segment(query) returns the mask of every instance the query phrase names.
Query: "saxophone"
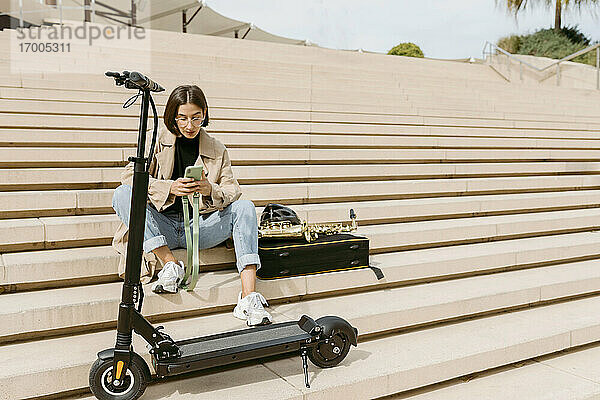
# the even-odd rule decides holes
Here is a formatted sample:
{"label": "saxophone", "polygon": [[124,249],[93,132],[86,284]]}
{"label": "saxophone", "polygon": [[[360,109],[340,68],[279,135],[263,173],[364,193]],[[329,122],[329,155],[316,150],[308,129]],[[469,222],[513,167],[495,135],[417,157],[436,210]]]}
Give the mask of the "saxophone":
{"label": "saxophone", "polygon": [[356,230],[358,226],[356,220],[356,215],[353,209],[350,209],[350,223],[319,223],[307,224],[306,221],[301,221],[301,224],[293,224],[288,221],[272,222],[264,222],[259,227],[259,237],[268,238],[300,238],[304,237],[306,241],[310,243],[321,235],[330,235],[345,232],[351,232]]}

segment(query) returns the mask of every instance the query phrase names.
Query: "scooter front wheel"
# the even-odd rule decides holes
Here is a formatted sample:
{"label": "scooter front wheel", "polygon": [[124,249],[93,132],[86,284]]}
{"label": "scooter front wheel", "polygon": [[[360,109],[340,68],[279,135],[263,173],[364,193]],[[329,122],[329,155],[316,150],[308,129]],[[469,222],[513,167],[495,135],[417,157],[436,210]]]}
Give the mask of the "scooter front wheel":
{"label": "scooter front wheel", "polygon": [[102,359],[98,358],[92,366],[90,371],[89,380],[90,389],[96,398],[100,400],[135,400],[142,396],[147,386],[150,377],[147,365],[143,359],[135,353],[132,353],[130,364],[123,375],[122,382],[119,386],[114,386],[113,365],[113,358]]}

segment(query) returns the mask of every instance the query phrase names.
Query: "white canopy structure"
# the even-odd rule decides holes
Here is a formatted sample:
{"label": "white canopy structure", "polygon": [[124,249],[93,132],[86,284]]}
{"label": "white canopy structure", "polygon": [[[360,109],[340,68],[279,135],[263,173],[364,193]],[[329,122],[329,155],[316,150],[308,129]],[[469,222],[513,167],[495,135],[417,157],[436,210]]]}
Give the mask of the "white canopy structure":
{"label": "white canopy structure", "polygon": [[138,23],[149,28],[192,33],[233,38],[301,45],[313,45],[309,41],[289,38],[272,34],[265,31],[256,26],[251,22],[245,22],[229,18],[217,12],[209,6],[205,0],[192,1],[188,0],[165,0],[152,3],[152,15],[139,21]]}
{"label": "white canopy structure", "polygon": [[[25,25],[32,24],[55,23],[62,20],[95,22],[107,24],[120,24],[141,26],[145,28],[207,35],[297,45],[321,47],[307,40],[297,39],[277,35],[264,31],[250,22],[246,22],[224,16],[209,6],[207,0],[0,0],[0,15],[9,16],[16,20],[24,21]],[[340,49],[362,53],[377,53],[360,49]]]}
{"label": "white canopy structure", "polygon": [[310,46],[315,46],[311,41],[284,37],[272,34],[261,29],[250,22],[245,22],[229,18],[217,12],[208,5],[206,0],[67,0],[0,0],[0,13],[37,25],[49,21],[54,22],[58,20],[85,21],[112,24],[116,23],[136,25],[151,29],[155,29],[261,41]]}

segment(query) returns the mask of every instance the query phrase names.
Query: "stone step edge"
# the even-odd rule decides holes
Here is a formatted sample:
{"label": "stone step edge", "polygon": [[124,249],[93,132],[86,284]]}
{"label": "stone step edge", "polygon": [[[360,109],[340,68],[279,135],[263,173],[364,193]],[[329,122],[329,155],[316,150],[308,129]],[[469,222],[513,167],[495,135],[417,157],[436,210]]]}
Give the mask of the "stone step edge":
{"label": "stone step edge", "polygon": [[[364,333],[359,337],[361,338],[360,342],[363,343],[367,337],[369,341],[379,340],[377,338],[384,334],[394,330],[393,328],[391,329],[383,330],[379,332],[369,332],[366,336]],[[497,310],[502,312],[489,315],[481,315],[480,314],[476,317],[475,321],[484,319],[485,320],[493,319],[495,317],[501,316],[506,314],[507,309]],[[377,318],[376,314],[366,317],[362,317],[362,321],[359,327],[359,334],[364,331],[363,326],[367,325],[372,319]],[[442,329],[446,328],[451,329],[453,328],[448,328],[448,319],[441,321],[444,322],[440,325],[439,323],[435,324],[428,324],[431,328],[436,329]],[[514,311],[507,314],[511,314],[530,311],[534,311],[539,308],[548,307],[552,307],[552,305],[544,305],[540,306],[535,306],[526,310]],[[186,322],[188,324],[192,324],[195,322],[194,320],[199,320],[205,318],[210,318],[216,320],[219,318],[219,315],[210,316],[200,317],[194,319]],[[8,345],[5,349],[5,351],[8,347],[13,346],[13,348],[19,348],[19,346],[35,346],[45,341],[41,341],[36,343],[30,344],[25,343],[25,344]],[[92,352],[90,356],[89,365],[87,363],[78,365],[77,368],[81,369],[89,367],[93,361],[94,353]],[[290,314],[286,315],[286,311],[284,309],[281,315],[287,319],[292,320],[296,318],[296,314]],[[167,332],[173,328],[168,325],[187,324],[183,321],[176,321],[171,323],[167,323]],[[354,318],[348,318],[349,322],[354,325],[361,319],[361,317]],[[93,338],[93,336],[98,334],[81,335],[80,338]],[[472,322],[472,316],[466,315],[460,318],[463,320],[467,319]],[[140,346],[137,346],[138,352],[142,353],[147,359],[148,357],[144,350],[140,351]],[[340,299],[331,300],[327,299],[332,303],[338,301]],[[103,335],[110,336],[111,332],[107,332]],[[405,331],[405,333],[416,332],[413,330],[409,331]],[[58,340],[64,341],[69,339],[68,338],[59,339]],[[595,325],[600,328],[600,321]],[[47,341],[51,342],[56,339],[48,339]],[[60,361],[57,365],[63,365]],[[296,312],[303,313],[300,310]],[[454,323],[449,325],[455,325],[455,321]],[[141,342],[140,338],[137,342]],[[73,369],[73,366],[68,367]],[[102,349],[99,347],[98,351]],[[598,297],[596,297],[597,302]],[[398,335],[399,337],[402,335]]]}
{"label": "stone step edge", "polygon": [[[570,360],[569,369],[564,369],[564,365],[558,369],[547,364],[554,361],[568,359],[581,353],[592,352],[596,355],[600,349],[600,341],[577,346],[510,364],[500,366],[457,377],[444,381],[383,397],[373,400],[440,400],[449,391],[455,396],[451,399],[456,399],[456,392],[461,392],[461,398],[470,398],[463,395],[479,385],[489,386],[488,382],[493,381],[495,387],[506,386],[504,379],[510,379],[509,376],[518,376],[520,382],[527,386],[528,379],[536,377],[538,375],[531,375],[532,369],[537,373],[541,369],[547,369],[546,373],[559,377],[567,375],[583,384],[593,385],[597,387],[591,398],[586,394],[581,397],[568,397],[572,400],[595,400],[600,393],[600,381],[590,381],[590,378],[584,377],[573,372],[578,364],[578,360]],[[534,399],[527,397],[528,400],[541,400],[550,398],[550,393],[557,393],[552,389],[547,390]],[[523,398],[522,396],[516,397],[506,397],[502,399],[515,400]]]}
{"label": "stone step edge", "polygon": [[[576,226],[560,227],[553,226],[557,220],[570,221],[578,221],[581,215],[570,215],[566,213],[581,211],[592,211],[598,208],[593,206],[572,209],[530,212],[502,213],[490,215],[435,219],[442,224],[452,222],[453,226],[442,228],[447,231],[468,228],[490,229],[492,226],[496,232],[481,232],[448,240],[441,238],[429,241],[418,240],[405,245],[388,242],[375,244],[371,243],[370,254],[377,254],[405,250],[409,250],[445,246],[496,241],[571,233],[596,231],[600,229],[600,225],[594,225],[594,220],[585,223],[577,222]],[[66,239],[60,236],[50,240],[45,236],[43,240],[23,241],[15,243],[1,243],[0,251],[4,253],[20,251],[49,249],[59,249],[108,245],[113,241],[112,236]],[[369,225],[364,225],[353,233],[357,235],[369,237],[373,240],[381,240],[380,236],[390,233],[414,235],[414,230],[394,232],[394,226],[400,228],[408,224],[423,224],[426,230],[438,232],[439,228],[429,227],[432,220],[420,220],[413,222],[400,222]],[[34,228],[45,235],[50,226],[55,230],[57,225],[47,225],[38,220]],[[516,223],[509,218],[518,215],[524,215],[525,221]],[[498,233],[496,227],[511,224],[512,228]],[[82,217],[86,216],[56,217],[65,219]],[[541,214],[550,214],[547,219],[543,219]],[[524,228],[529,224],[534,224],[534,228]],[[76,223],[65,226],[70,227],[81,225]],[[106,221],[106,223],[115,223],[119,221]],[[11,220],[2,220],[6,222]]]}
{"label": "stone step edge", "polygon": [[[580,385],[587,385],[587,392],[574,394],[571,390],[566,389],[558,394],[574,396],[569,400],[596,400],[600,394],[600,383],[593,381],[564,369],[557,369],[545,363],[567,358],[578,353],[592,351],[596,354],[600,345],[599,341],[559,350],[539,356],[510,363],[471,373],[397,393],[379,397],[372,400],[432,400],[449,399],[445,396],[449,391],[453,400],[458,398],[463,399],[481,398],[468,396],[473,387],[481,384],[485,385],[485,390],[480,389],[476,394],[483,392],[488,393],[490,389],[506,386],[508,384],[518,384],[508,376],[517,376],[520,384],[527,385],[526,380],[539,377],[535,373],[543,372],[550,376],[555,377],[558,381],[557,385],[562,384],[567,376]],[[166,382],[155,380],[148,385],[147,393],[153,393],[157,384],[173,386],[173,394],[177,389],[190,384],[195,385],[199,380],[209,378],[217,374],[230,374],[233,382],[241,369],[249,369],[248,365],[255,365],[248,363],[243,366],[232,366],[221,369],[213,369],[191,376],[185,376],[175,377]],[[97,400],[90,392],[88,387],[59,393],[66,400]],[[527,397],[528,400],[546,400],[557,394],[556,388],[549,388],[535,398]],[[522,394],[516,395],[512,390],[510,394],[498,394],[498,400],[516,400],[523,399]],[[310,400],[315,397],[309,395],[303,395],[299,390],[293,400]],[[568,368],[583,368],[589,366],[576,361],[566,364]],[[294,363],[295,357],[288,357],[290,363]],[[591,386],[596,386],[597,390],[591,390]],[[236,386],[232,391],[237,390],[241,386]],[[264,365],[261,361],[259,365]],[[508,382],[503,381],[507,378]]]}
{"label": "stone step edge", "polygon": [[[402,368],[401,356],[407,356],[406,351],[400,351],[394,355],[396,360],[382,359],[396,367],[390,367],[382,373],[378,371],[369,372],[360,358],[365,356],[356,353],[362,346],[351,350],[343,368],[334,368],[318,372],[318,377],[312,379],[312,389],[306,389],[303,385],[303,376],[297,359],[293,358],[263,362],[264,365],[302,393],[304,399],[325,398],[355,398],[360,393],[359,398],[375,398],[412,389],[493,368],[576,347],[582,345],[597,342],[597,334],[600,329],[600,321],[582,318],[575,327],[557,327],[561,322],[555,323],[551,322],[543,323],[550,332],[527,336],[526,340],[512,338],[506,341],[504,332],[517,328],[525,336],[529,330],[518,324],[514,319],[527,317],[540,323],[534,316],[547,314],[549,307],[559,310],[556,314],[558,320],[570,318],[564,310],[570,310],[561,304],[556,307],[548,305],[546,310],[534,309],[494,316],[453,325],[436,327],[437,331],[445,333],[444,338],[454,335],[453,353],[457,355],[451,358],[440,359],[435,357],[436,346],[422,337],[431,337],[425,332],[415,332],[412,336],[423,334],[420,338],[421,351],[426,352],[430,349],[434,359],[439,361],[408,370]],[[482,331],[490,331],[492,337],[482,340],[487,343],[486,348],[467,354],[461,352],[461,347],[458,341],[464,341],[464,326],[480,327]],[[402,348],[404,343],[414,343],[415,339],[410,340],[405,334],[364,342],[362,348],[372,354],[385,352],[385,349]],[[505,343],[500,346],[489,343],[493,341]],[[493,333],[485,325],[496,329]],[[599,300],[594,298],[596,307]],[[182,382],[177,382],[174,386],[179,386]],[[204,382],[201,376],[197,381]],[[444,345],[449,346],[446,338]],[[358,364],[352,369],[352,363]],[[297,398],[295,394],[288,398]]]}
{"label": "stone step edge", "polygon": [[[407,279],[390,282],[378,282],[370,270],[364,269],[339,273],[338,278],[351,278],[341,285],[332,285],[323,282],[328,278],[332,278],[330,274],[315,275],[316,281],[307,281],[308,277],[286,278],[288,290],[279,291],[280,280],[262,281],[265,286],[260,290],[269,298],[271,303],[276,305],[291,301],[304,300],[327,299],[338,296],[372,292],[381,290],[439,282],[460,283],[462,278],[469,279],[480,276],[484,279],[498,279],[499,273],[525,273],[535,267],[529,266],[520,268],[508,267],[492,268],[491,270],[459,274],[445,277],[423,277],[415,279]],[[164,306],[164,298],[149,291],[149,286],[146,286],[146,300],[153,301],[155,312],[147,317],[154,322],[168,321],[174,319],[216,314],[233,307],[234,303],[223,301],[198,308],[185,294],[178,294],[178,298],[169,300],[184,303],[188,303],[174,310]],[[28,340],[34,340],[40,337],[58,336],[83,332],[87,330],[99,331],[113,328],[117,321],[113,317],[101,316],[99,320],[88,323],[66,322],[59,326],[55,325],[42,328],[14,333],[6,331],[0,338],[0,344]],[[41,318],[47,317],[59,318],[61,314],[71,310],[78,313],[98,301],[94,299],[91,303],[83,301],[20,311],[21,315],[34,314]],[[115,291],[111,298],[101,301],[99,307],[104,308],[118,305],[120,297],[120,283],[106,284],[106,292]],[[553,261],[542,265],[537,265],[536,268],[551,268],[557,265],[585,265],[591,259],[584,257],[574,260]],[[233,299],[239,290],[231,288],[220,290],[221,296]],[[388,277],[401,267],[387,267],[378,265]],[[595,293],[595,290],[589,290],[582,293],[571,293],[565,297],[576,297]],[[50,290],[58,295],[65,295],[64,290]],[[216,280],[215,276],[207,276],[218,284],[224,280]],[[24,299],[31,296],[26,292],[18,296]],[[15,311],[6,315],[15,319]],[[362,282],[366,282],[357,288],[356,281]],[[33,292],[33,303],[38,294]],[[227,274],[233,277],[236,273]],[[230,277],[224,281],[231,281]],[[211,282],[206,282],[210,286]]]}
{"label": "stone step edge", "polygon": [[[425,252],[434,254],[452,249],[458,254],[463,249],[479,249],[483,247],[499,247],[500,254],[507,254],[503,247],[511,243],[518,247],[534,242],[542,242],[559,237],[566,239],[581,237],[585,240],[582,244],[584,250],[596,232],[576,232],[562,234],[484,242],[435,247],[420,249],[371,254],[369,258],[372,265],[381,267],[381,263],[377,261],[382,255],[386,258],[394,257],[405,258],[411,254],[421,254]],[[109,274],[104,273],[93,276],[64,277],[56,279],[21,282],[3,280],[0,285],[0,294],[27,292],[31,290],[43,290],[82,286],[93,284],[100,284],[120,282],[116,270]],[[544,257],[529,259],[525,262],[517,262],[502,269],[520,269],[553,264],[599,258],[600,254],[583,251],[581,253],[564,255],[560,258],[548,259]],[[233,269],[233,263],[201,264],[203,273]],[[494,273],[494,269],[479,269],[481,270],[452,274],[438,279],[448,279],[452,277],[460,277],[484,273]],[[556,245],[548,245],[542,248],[534,245],[533,248],[514,250],[512,253],[516,260],[517,254],[525,252],[539,252],[543,249],[554,250]],[[35,253],[45,253],[50,259],[54,258],[53,254],[57,251],[62,253],[66,250],[78,251],[78,249],[51,249],[38,251]],[[362,270],[346,271],[346,275],[366,276]],[[6,262],[0,253],[0,268],[7,269]],[[210,250],[223,252],[227,251],[222,245]],[[179,256],[184,257],[184,249],[174,250]],[[100,246],[109,251],[113,251],[111,246]],[[570,243],[566,247],[573,249],[574,244]],[[487,254],[492,259],[498,255]],[[36,263],[43,267],[44,261]],[[313,275],[312,279],[317,279],[319,275]],[[453,262],[450,257],[446,262]],[[600,245],[600,234],[597,239]],[[429,281],[435,277],[428,277]],[[344,291],[351,288],[344,287]],[[415,281],[413,278],[407,281]],[[402,284],[401,280],[396,284]],[[112,256],[117,257],[116,253]]]}

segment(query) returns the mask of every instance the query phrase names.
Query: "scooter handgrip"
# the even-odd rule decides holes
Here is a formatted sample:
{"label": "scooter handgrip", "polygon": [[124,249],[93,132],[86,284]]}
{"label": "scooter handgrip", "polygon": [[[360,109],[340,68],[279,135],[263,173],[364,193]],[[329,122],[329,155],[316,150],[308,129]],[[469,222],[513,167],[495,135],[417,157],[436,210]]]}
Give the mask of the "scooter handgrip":
{"label": "scooter handgrip", "polygon": [[166,90],[157,83],[153,81],[149,78],[138,72],[129,72],[129,80],[136,85],[143,89],[148,89],[153,92],[160,92]]}

